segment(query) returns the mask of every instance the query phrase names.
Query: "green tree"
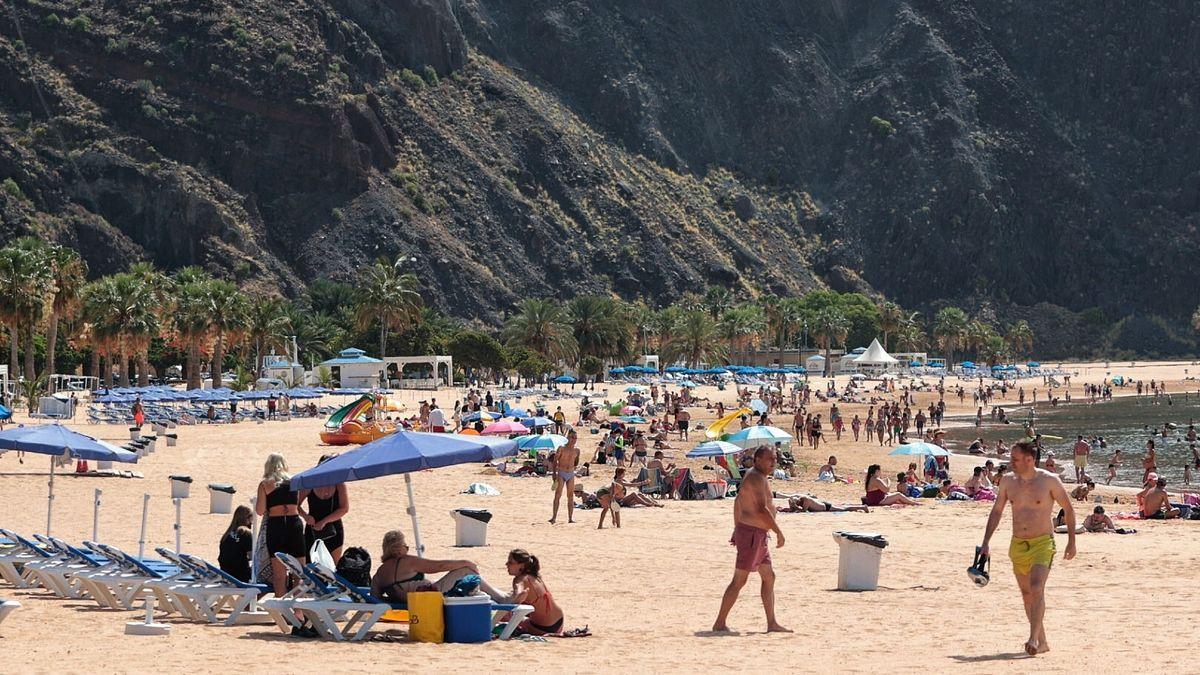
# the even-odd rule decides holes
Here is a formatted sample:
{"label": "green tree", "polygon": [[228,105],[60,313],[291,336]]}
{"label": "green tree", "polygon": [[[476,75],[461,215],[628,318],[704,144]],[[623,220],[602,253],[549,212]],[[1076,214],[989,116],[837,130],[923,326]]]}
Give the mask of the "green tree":
{"label": "green tree", "polygon": [[730,357],[735,353],[743,354],[756,345],[765,329],[767,322],[763,314],[762,308],[757,305],[747,304],[726,310],[722,315],[718,323],[719,334],[727,341]]}
{"label": "green tree", "polygon": [[355,321],[362,330],[378,321],[380,333],[380,358],[385,357],[388,330],[401,330],[420,318],[421,297],[417,290],[419,283],[414,273],[402,271],[405,257],[401,256],[391,263],[382,259],[361,272],[358,276]]}
{"label": "green tree", "polygon": [[454,359],[456,365],[470,370],[479,369],[489,369],[496,371],[503,369],[506,365],[504,348],[496,339],[484,332],[475,330],[461,330],[450,338],[447,343],[447,350]]}
{"label": "green tree", "polygon": [[612,298],[592,295],[584,295],[573,298],[568,305],[568,312],[572,326],[572,332],[580,357],[589,355],[605,358],[617,358],[628,356],[632,351],[634,325],[630,315],[622,304]]}
{"label": "green tree", "polygon": [[74,318],[80,310],[80,291],[84,284],[87,271],[87,265],[74,250],[61,246],[55,245],[50,247],[48,256],[54,281],[54,292],[50,306],[51,313],[47,329],[47,343],[45,373],[53,375],[56,371],[56,361],[60,323]]}
{"label": "green tree", "polygon": [[824,350],[825,364],[824,376],[832,376],[833,370],[833,364],[831,358],[831,349],[836,344],[845,345],[851,326],[850,322],[842,312],[836,307],[825,307],[815,316],[811,325],[811,330],[815,343]]}
{"label": "green tree", "polygon": [[725,349],[718,331],[717,324],[709,315],[701,311],[693,310],[683,314],[674,329],[660,349],[663,358],[666,363],[682,361],[694,367],[706,362],[715,362],[725,357]]}
{"label": "green tree", "polygon": [[[140,323],[131,327],[138,364],[138,386],[145,386],[149,384],[150,363],[149,356],[149,345],[153,339],[160,337],[163,327],[168,324],[174,303],[173,280],[149,263],[144,262],[131,265],[128,273],[137,280],[137,299]],[[164,370],[158,369],[159,376],[166,374]]]}
{"label": "green tree", "polygon": [[945,307],[935,315],[932,331],[939,345],[946,354],[948,366],[953,369],[955,351],[962,345],[968,322],[965,312],[957,307]]}
{"label": "green tree", "polygon": [[1032,349],[1034,336],[1031,328],[1027,321],[1023,320],[1019,320],[1009,326],[1006,332],[1005,339],[1010,349],[1014,355],[1018,355],[1028,353]]}
{"label": "green tree", "polygon": [[896,303],[888,301],[880,303],[878,307],[880,326],[883,333],[883,346],[886,352],[889,347],[889,336],[901,330],[904,314],[900,307]]}
{"label": "green tree", "polygon": [[571,323],[570,315],[560,304],[548,299],[527,299],[520,304],[517,312],[506,321],[501,335],[508,344],[525,346],[542,355],[544,359],[551,362],[568,361],[573,359],[578,350]]}
{"label": "green tree", "polygon": [[176,301],[172,321],[173,332],[186,354],[186,380],[188,390],[202,388],[201,364],[207,344],[211,338],[214,327],[215,308],[210,290],[211,277],[198,268],[183,268],[174,274]]}
{"label": "green tree", "polygon": [[34,332],[41,324],[52,303],[55,290],[49,247],[36,237],[22,237],[0,250],[0,317],[8,325],[10,333],[10,373],[17,374],[18,349],[24,343],[24,377],[31,380],[35,378],[33,338]]}
{"label": "green tree", "polygon": [[702,303],[703,306],[714,321],[734,306],[735,300],[734,296],[727,287],[716,285],[711,285],[706,289]]}
{"label": "green tree", "polygon": [[596,381],[600,379],[603,373],[604,365],[603,361],[599,357],[588,355],[581,359],[579,367],[579,374],[584,377],[596,378]]}
{"label": "green tree", "polygon": [[262,296],[252,300],[248,307],[246,328],[247,346],[254,345],[255,376],[261,375],[263,355],[270,349],[284,350],[285,345],[285,335],[292,334],[285,332],[292,328],[286,311],[289,305],[278,297]]}
{"label": "green tree", "polygon": [[[213,280],[207,283],[207,288],[213,313],[211,326],[214,339],[211,367],[212,384],[213,388],[223,387],[222,377],[225,364],[226,340],[236,341],[244,334],[248,326],[249,300],[232,282],[221,280]],[[257,380],[258,370],[254,374]]]}

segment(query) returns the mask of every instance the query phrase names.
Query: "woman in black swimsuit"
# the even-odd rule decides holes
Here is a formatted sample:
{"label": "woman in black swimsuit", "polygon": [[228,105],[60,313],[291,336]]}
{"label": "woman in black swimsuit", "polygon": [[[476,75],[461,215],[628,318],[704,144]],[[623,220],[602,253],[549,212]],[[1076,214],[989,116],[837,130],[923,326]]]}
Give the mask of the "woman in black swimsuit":
{"label": "woman in black swimsuit", "polygon": [[[373,576],[371,586],[373,594],[390,602],[405,603],[409,592],[433,588],[443,593],[452,589],[457,581],[468,575],[479,574],[476,563],[466,560],[431,560],[410,554],[404,535],[400,530],[391,530],[384,535],[380,565]],[[497,592],[484,580],[479,588],[490,595]],[[426,574],[446,573],[436,581],[426,580]]]}
{"label": "woman in black swimsuit", "polygon": [[[305,531],[305,540],[306,550],[310,550],[317,539],[321,539],[330,553],[335,564],[340,561],[344,542],[344,528],[342,519],[348,512],[350,506],[345,483],[330,487],[325,487],[299,491],[299,502],[305,506],[300,509],[301,516],[306,524]],[[318,465],[338,455],[332,454],[321,456]]]}
{"label": "woman in black swimsuit", "polygon": [[288,589],[286,568],[274,555],[280,552],[290,554],[304,564],[307,558],[304,535],[304,525],[299,513],[298,494],[290,489],[290,476],[285,459],[281,455],[273,453],[266,459],[263,478],[258,487],[256,510],[259,516],[265,516],[266,545],[269,554],[273,585],[276,596],[282,596]]}

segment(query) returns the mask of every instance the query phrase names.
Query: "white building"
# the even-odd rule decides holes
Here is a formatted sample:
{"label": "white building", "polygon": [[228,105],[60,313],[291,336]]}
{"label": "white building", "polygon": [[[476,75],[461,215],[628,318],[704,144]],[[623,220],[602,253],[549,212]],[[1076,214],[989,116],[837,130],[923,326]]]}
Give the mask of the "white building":
{"label": "white building", "polygon": [[380,385],[384,362],[379,359],[365,356],[365,351],[355,348],[348,348],[341,351],[338,357],[324,361],[319,365],[329,368],[335,388],[374,388]]}

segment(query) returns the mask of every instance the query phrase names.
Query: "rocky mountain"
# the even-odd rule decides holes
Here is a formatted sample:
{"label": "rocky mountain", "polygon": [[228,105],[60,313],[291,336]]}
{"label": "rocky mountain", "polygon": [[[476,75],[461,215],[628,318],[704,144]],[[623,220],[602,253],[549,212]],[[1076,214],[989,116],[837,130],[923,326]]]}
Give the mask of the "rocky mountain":
{"label": "rocky mountain", "polygon": [[315,276],[351,277],[357,266],[380,255],[409,255],[431,302],[452,313],[493,322],[520,297],[603,291],[665,303],[710,284],[778,294],[822,287],[881,294],[918,309],[953,302],[1015,316],[1075,321],[1088,309],[1116,318],[1140,311],[1178,319],[1193,310],[1199,277],[1200,152],[1200,17],[1186,0],[1109,4],[931,0],[851,1],[565,0],[12,0],[0,12],[0,181],[0,239],[33,232],[78,246],[98,274],[144,258],[169,268],[195,263],[254,288],[294,293]]}

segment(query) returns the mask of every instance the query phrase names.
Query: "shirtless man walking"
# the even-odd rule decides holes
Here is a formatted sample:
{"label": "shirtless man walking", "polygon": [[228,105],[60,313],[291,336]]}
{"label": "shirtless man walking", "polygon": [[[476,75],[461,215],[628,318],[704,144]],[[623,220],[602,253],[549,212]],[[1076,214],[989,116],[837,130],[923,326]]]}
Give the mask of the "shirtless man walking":
{"label": "shirtless man walking", "polygon": [[1068,539],[1064,560],[1072,560],[1076,553],[1075,531],[1076,527],[1075,515],[1068,495],[1058,475],[1036,467],[1035,460],[1037,449],[1031,441],[1013,444],[1010,463],[1012,472],[999,483],[996,501],[988,519],[981,547],[982,554],[989,555],[989,543],[1002,517],[1005,506],[1012,502],[1013,533],[1009,552],[1031,630],[1023,649],[1031,656],[1049,651],[1044,628],[1045,600],[1044,593],[1055,550],[1052,515],[1055,501],[1065,511]]}
{"label": "shirtless man walking", "polygon": [[573,523],[575,472],[579,459],[579,450],[577,446],[577,434],[574,428],[569,428],[567,434],[568,442],[557,450],[553,457],[551,468],[554,477],[555,487],[552,516],[549,522],[552,524],[556,523],[561,498],[565,490],[567,498],[568,522]]}
{"label": "shirtless man walking", "polygon": [[761,445],[754,453],[754,467],[745,474],[734,503],[735,528],[730,542],[738,548],[734,575],[724,593],[718,615],[712,630],[718,632],[728,632],[727,618],[751,572],[757,572],[761,580],[761,597],[766,615],[768,632],[793,632],[776,622],[774,607],[774,585],[775,577],[768,547],[768,532],[774,532],[777,538],[776,548],[784,546],[784,536],[775,519],[775,510],[767,478],[773,471],[777,460],[775,448]]}

